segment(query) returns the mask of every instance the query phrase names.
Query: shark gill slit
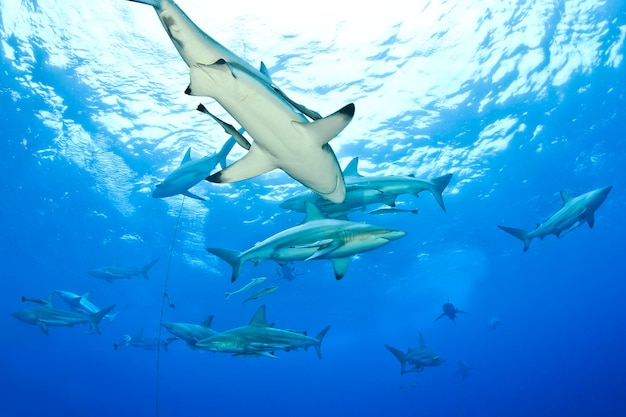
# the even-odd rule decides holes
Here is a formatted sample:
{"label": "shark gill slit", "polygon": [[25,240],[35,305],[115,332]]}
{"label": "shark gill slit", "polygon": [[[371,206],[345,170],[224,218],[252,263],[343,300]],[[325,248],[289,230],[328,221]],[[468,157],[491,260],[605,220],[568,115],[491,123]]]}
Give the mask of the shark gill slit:
{"label": "shark gill slit", "polygon": [[161,326],[164,311],[166,298],[169,306],[173,308],[174,306],[167,292],[167,288],[174,246],[177,234],[179,229],[180,221],[185,200],[185,196],[183,194],[176,225],[171,243],[163,289],[159,321],[156,367],[155,371],[156,375],[155,384],[155,413],[156,417],[159,417],[159,385],[160,363],[162,332],[162,324]]}

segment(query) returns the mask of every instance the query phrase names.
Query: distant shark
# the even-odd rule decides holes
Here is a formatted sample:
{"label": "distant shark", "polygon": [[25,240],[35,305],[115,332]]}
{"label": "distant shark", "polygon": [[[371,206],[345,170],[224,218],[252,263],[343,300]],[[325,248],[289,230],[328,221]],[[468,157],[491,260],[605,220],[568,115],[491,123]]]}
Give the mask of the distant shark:
{"label": "distant shark", "polygon": [[22,298],[23,301],[28,301],[35,302],[41,306],[29,309],[22,310],[12,313],[15,318],[26,323],[35,325],[48,336],[48,327],[53,326],[61,326],[72,327],[78,324],[89,324],[96,333],[101,334],[98,325],[102,318],[115,308],[115,304],[88,316],[58,309],[53,305],[53,294],[50,294],[44,303],[30,299]]}
{"label": "distant shark", "polygon": [[[71,309],[77,312],[89,315],[96,313],[101,310],[97,307],[87,299],[89,294],[87,293],[80,295],[67,291],[61,290],[57,290],[56,293],[59,297],[67,303]],[[108,314],[104,317],[113,322],[119,313],[123,311],[127,307],[123,307],[125,308],[114,314]]]}
{"label": "distant shark", "polygon": [[[424,367],[431,366],[437,366],[442,364],[446,361],[433,351],[428,348],[425,343],[422,335],[420,331],[419,335],[420,339],[420,345],[418,348],[408,349],[407,354],[393,347],[386,345],[384,346],[401,362],[401,374],[404,374],[408,372],[422,371]],[[414,367],[406,371],[406,363],[413,365]]]}
{"label": "distant shark", "polygon": [[278,329],[268,324],[265,317],[266,307],[263,305],[258,309],[248,325],[219,333],[197,343],[198,347],[211,351],[229,353],[235,356],[265,356],[274,358],[274,350],[292,351],[301,348],[307,349],[312,345],[321,360],[321,342],[331,326],[325,328],[315,337],[308,336],[304,333],[288,330]]}
{"label": "distant shark", "polygon": [[467,314],[467,312],[457,309],[453,304],[449,302],[448,298],[448,302],[444,303],[442,307],[443,312],[433,321],[437,321],[445,316],[446,316],[452,321],[455,323],[456,315],[460,313],[465,314]]}
{"label": "distant shark", "polygon": [[475,370],[475,368],[467,365],[464,361],[460,360],[459,360],[457,364],[457,370],[456,374],[461,376],[461,379],[464,380],[466,379],[470,370]]}
{"label": "distant shark", "polygon": [[157,184],[152,196],[154,198],[163,198],[181,194],[188,197],[199,200],[204,201],[204,198],[194,194],[189,191],[190,188],[207,177],[214,170],[218,163],[224,168],[226,167],[226,157],[231,150],[235,143],[235,139],[231,137],[226,142],[218,153],[211,155],[192,161],[190,156],[191,148],[187,150],[179,167],[167,176],[165,180],[161,183]]}
{"label": "distant shark", "polygon": [[113,344],[115,350],[124,345],[131,347],[139,348],[145,350],[153,351],[158,350],[160,345],[165,351],[168,351],[168,347],[170,342],[177,340],[177,338],[169,338],[161,341],[161,343],[159,346],[159,340],[155,337],[151,338],[143,336],[143,329],[141,329],[139,333],[133,336],[127,334],[123,337],[122,341]]}
{"label": "distant shark", "polygon": [[591,229],[594,225],[594,213],[605,200],[613,186],[602,187],[576,197],[570,195],[564,191],[560,192],[563,203],[562,208],[555,213],[543,223],[537,225],[536,229],[529,231],[497,225],[499,228],[521,240],[524,244],[524,252],[527,251],[531,243],[532,239],[537,238],[543,239],[547,235],[554,234],[558,238],[563,236],[584,223],[588,223]]}
{"label": "distant shark", "polygon": [[112,282],[113,280],[128,279],[137,275],[142,275],[145,279],[149,279],[147,273],[159,259],[157,258],[141,268],[120,266],[115,262],[111,265],[88,271],[89,274],[97,278],[103,279]]}
{"label": "distant shark", "polygon": [[197,348],[196,344],[201,340],[203,340],[218,334],[218,332],[212,329],[211,324],[212,324],[213,316],[209,316],[199,324],[183,323],[176,323],[162,322],[161,325],[169,331],[173,335],[185,341],[189,347],[193,349]]}
{"label": "distant shark", "polygon": [[217,248],[206,248],[208,252],[219,257],[231,265],[232,269],[231,281],[235,281],[244,263],[250,260],[256,264],[267,259],[272,259],[281,264],[297,260],[328,259],[333,265],[336,279],[341,279],[346,273],[351,256],[377,248],[406,235],[403,231],[343,220],[326,218],[313,203],[307,203],[307,211],[305,220],[302,224],[282,231],[256,244],[244,252]]}
{"label": "distant shark", "polygon": [[346,197],[342,203],[334,203],[320,198],[316,194],[309,192],[301,193],[282,202],[279,207],[301,212],[305,211],[305,202],[310,201],[317,205],[321,211],[333,217],[343,216],[357,209],[361,209],[371,204],[385,204],[391,207],[395,207],[395,202],[398,196],[404,194],[411,194],[417,197],[421,191],[429,191],[445,212],[445,207],[442,194],[452,178],[452,173],[429,180],[418,179],[413,176],[362,176],[358,171],[358,157],[352,159],[343,171],[344,178],[347,188]]}
{"label": "distant shark", "polygon": [[[331,115],[323,118],[317,113],[312,111],[288,98],[272,81],[264,64],[259,71],[206,34],[171,0],[132,0],[153,6],[164,28],[182,58],[190,69],[190,84],[186,91],[188,95],[212,97],[237,121],[254,140],[245,156],[227,168],[208,177],[209,181],[222,183],[240,181],[257,176],[278,168],[317,193],[333,202],[342,202],[345,196],[345,185],[337,159],[328,142],[342,131],[353,118],[355,108],[353,104],[349,104]],[[246,147],[246,141],[240,145]]]}

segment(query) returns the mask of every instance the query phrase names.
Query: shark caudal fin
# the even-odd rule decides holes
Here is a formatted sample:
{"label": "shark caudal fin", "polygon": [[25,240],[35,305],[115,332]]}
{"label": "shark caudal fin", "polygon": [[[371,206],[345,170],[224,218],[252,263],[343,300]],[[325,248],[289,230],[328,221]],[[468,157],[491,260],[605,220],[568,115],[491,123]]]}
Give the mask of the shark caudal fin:
{"label": "shark caudal fin", "polygon": [[321,353],[321,344],[324,337],[330,328],[330,326],[328,326],[321,331],[320,331],[318,335],[315,337],[316,341],[313,345],[319,358],[321,359],[322,358]]}
{"label": "shark caudal fin", "polygon": [[95,313],[89,317],[89,322],[92,328],[97,334],[101,334],[101,333],[98,326],[103,317],[115,308],[115,304],[111,306],[107,307]]}
{"label": "shark caudal fin", "polygon": [[388,345],[383,345],[400,361],[401,365],[401,373],[402,375],[406,373],[405,369],[406,363],[406,354],[405,354],[401,351],[395,348]]}
{"label": "shark caudal fin", "polygon": [[235,282],[235,281],[240,273],[241,268],[243,264],[240,258],[241,252],[226,249],[216,248],[206,248],[206,251],[222,259],[231,265],[232,271],[231,282]]}
{"label": "shark caudal fin", "polygon": [[[109,314],[105,316],[111,323],[113,323],[116,317],[122,312],[126,309],[128,308],[128,306],[124,306],[121,310],[113,314]],[[84,296],[83,297],[84,299]]]}
{"label": "shark caudal fin", "polygon": [[148,275],[147,274],[150,269],[159,261],[159,258],[157,258],[155,259],[143,267],[141,272],[142,276],[146,279],[148,279]]}
{"label": "shark caudal fin", "polygon": [[499,225],[498,226],[499,228],[504,231],[523,241],[524,245],[524,249],[523,250],[525,253],[528,249],[530,245],[532,239],[533,238],[529,237],[529,232],[519,229],[507,227]]}
{"label": "shark caudal fin", "polygon": [[443,200],[442,194],[445,189],[448,185],[451,179],[453,174],[448,174],[443,176],[435,178],[430,181],[433,185],[433,189],[431,191],[432,195],[443,210],[446,211]]}

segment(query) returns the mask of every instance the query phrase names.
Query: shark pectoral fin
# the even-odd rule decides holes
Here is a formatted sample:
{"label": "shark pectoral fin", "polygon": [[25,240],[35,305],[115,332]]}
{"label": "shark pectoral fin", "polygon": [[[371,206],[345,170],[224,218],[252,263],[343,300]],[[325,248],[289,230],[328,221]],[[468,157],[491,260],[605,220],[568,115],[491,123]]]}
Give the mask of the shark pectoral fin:
{"label": "shark pectoral fin", "polygon": [[243,131],[239,131],[230,124],[222,120],[216,116],[209,112],[203,104],[199,104],[196,109],[201,112],[210,116],[214,120],[223,128],[225,132],[231,135],[240,146],[247,150],[249,150],[251,146],[250,142],[242,135]]}
{"label": "shark pectoral fin", "polygon": [[206,201],[206,199],[202,197],[196,195],[187,190],[187,191],[182,192],[181,194],[187,197],[202,201]]}
{"label": "shark pectoral fin", "polygon": [[354,104],[350,103],[336,112],[328,116],[310,123],[296,121],[292,121],[293,126],[302,133],[312,138],[321,146],[326,144],[337,135],[349,124],[353,117],[355,109]]}
{"label": "shark pectoral fin", "polygon": [[396,206],[396,201],[397,195],[385,195],[382,199],[383,203],[387,205],[387,206],[394,207]]}
{"label": "shark pectoral fin", "polygon": [[434,322],[438,321],[440,319],[446,315],[447,314],[443,313],[435,319]]}
{"label": "shark pectoral fin", "polygon": [[335,274],[336,279],[338,280],[342,279],[345,274],[347,271],[349,264],[350,260],[349,256],[344,258],[336,258],[330,259],[331,263],[332,263]]}
{"label": "shark pectoral fin", "polygon": [[587,223],[588,223],[590,228],[592,228],[594,227],[595,217],[593,211],[587,218]]}
{"label": "shark pectoral fin", "polygon": [[253,143],[248,153],[243,157],[228,167],[206,178],[209,182],[224,183],[230,183],[244,180],[255,177],[259,175],[264,174],[276,168],[276,164],[270,159],[266,153]]}
{"label": "shark pectoral fin", "polygon": [[[323,244],[317,251],[304,260],[311,260],[316,259],[322,257],[331,253],[337,249],[342,246],[342,242],[335,240],[330,239],[330,242]],[[349,263],[349,258],[347,258],[347,259]],[[347,264],[346,267],[347,270]],[[345,269],[344,272],[345,274]]]}
{"label": "shark pectoral fin", "polygon": [[[213,85],[220,85],[236,78],[231,66],[224,59],[220,59],[212,64],[202,64],[200,63],[190,66],[190,83],[185,92],[185,94],[193,96],[212,96],[214,92]],[[209,82],[206,81],[208,77]]]}
{"label": "shark pectoral fin", "polygon": [[36,323],[40,330],[47,335],[49,334],[47,325],[42,321],[41,320],[37,320]]}

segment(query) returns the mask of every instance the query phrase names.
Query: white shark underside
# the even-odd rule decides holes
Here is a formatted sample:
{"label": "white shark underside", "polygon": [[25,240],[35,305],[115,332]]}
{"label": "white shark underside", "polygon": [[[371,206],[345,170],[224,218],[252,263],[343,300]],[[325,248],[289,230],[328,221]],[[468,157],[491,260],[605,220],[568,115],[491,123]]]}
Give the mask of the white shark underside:
{"label": "white shark underside", "polygon": [[345,186],[340,168],[334,153],[327,143],[348,125],[354,114],[354,105],[350,104],[331,115],[311,122],[304,115],[305,108],[298,107],[273,85],[267,73],[255,69],[236,55],[200,30],[172,0],[131,0],[153,6],[160,20],[180,55],[190,68],[190,83],[186,93],[191,95],[213,97],[236,120],[254,140],[245,156],[227,168],[207,178],[214,182],[234,182],[244,180],[280,168],[290,176],[317,193],[334,202],[342,202],[345,196]]}
{"label": "white shark underside", "polygon": [[574,197],[563,191],[560,192],[562,198],[563,204],[561,208],[542,224],[537,225],[536,229],[529,231],[498,225],[499,228],[523,241],[524,245],[524,251],[527,251],[533,238],[538,238],[542,239],[548,235],[553,234],[559,238],[585,223],[588,223],[590,228],[594,227],[595,219],[595,212],[605,200],[612,188],[612,186],[605,187],[593,190],[579,196]]}

